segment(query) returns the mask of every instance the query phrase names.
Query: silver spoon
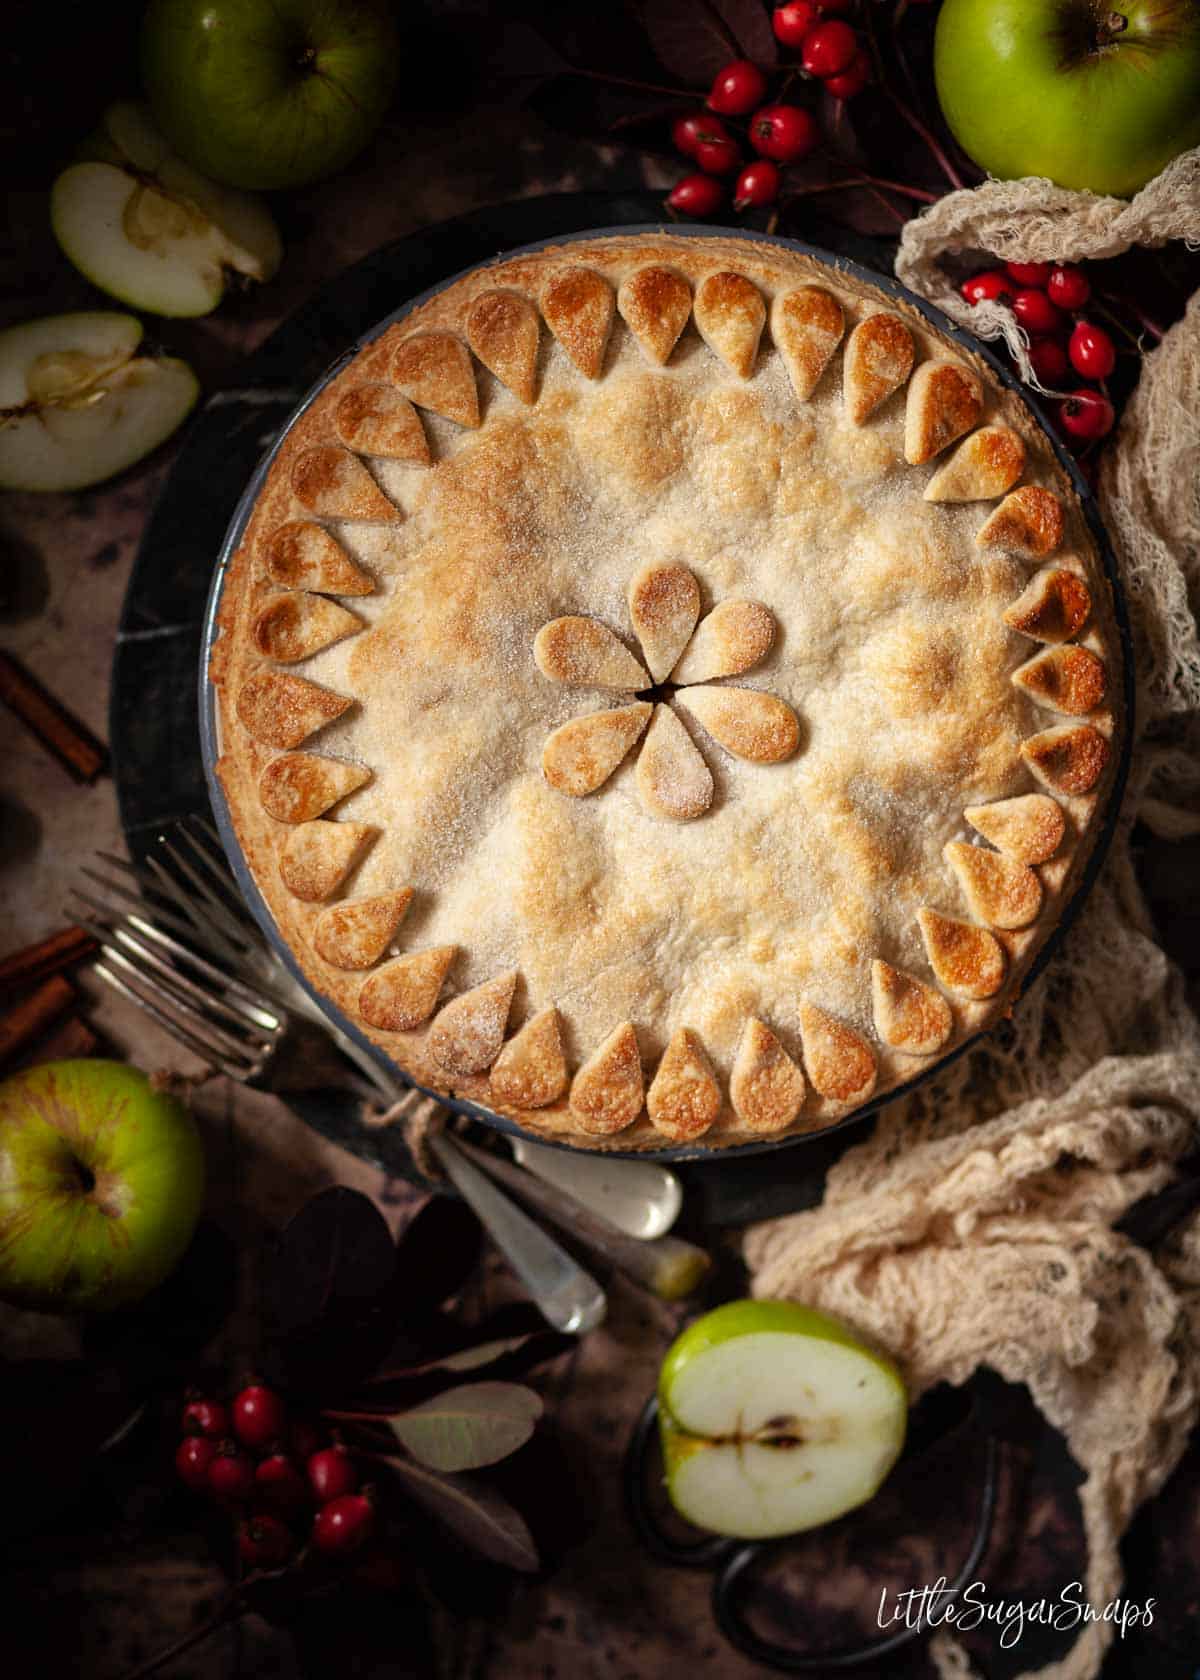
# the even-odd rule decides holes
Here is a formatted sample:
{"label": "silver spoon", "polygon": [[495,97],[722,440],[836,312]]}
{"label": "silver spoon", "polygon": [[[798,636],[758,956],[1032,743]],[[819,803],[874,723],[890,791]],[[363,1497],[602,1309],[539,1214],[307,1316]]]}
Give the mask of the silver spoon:
{"label": "silver spoon", "polygon": [[647,1242],[659,1238],[669,1231],[679,1214],[682,1202],[682,1187],[675,1173],[653,1163],[559,1149],[521,1138],[508,1139],[517,1164],[562,1191],[630,1236]]}

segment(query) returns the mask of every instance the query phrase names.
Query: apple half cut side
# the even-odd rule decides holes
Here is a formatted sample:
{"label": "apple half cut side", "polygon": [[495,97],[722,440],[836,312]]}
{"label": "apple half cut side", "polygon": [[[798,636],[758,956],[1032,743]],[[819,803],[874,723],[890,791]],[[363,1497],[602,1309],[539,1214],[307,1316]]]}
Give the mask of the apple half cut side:
{"label": "apple half cut side", "polygon": [[39,491],[74,491],[110,478],[150,453],[180,425],[199,397],[199,384],[189,365],[175,358],[138,355],[144,329],[134,317],[115,312],[85,312],[41,318],[0,332],[0,488]]}
{"label": "apple half cut side", "polygon": [[687,1328],[668,1351],[659,1380],[660,1430],[668,1494],[678,1513],[697,1527],[736,1538],[765,1539],[800,1532],[830,1522],[874,1497],[899,1457],[906,1434],[909,1399],[897,1368],[824,1313],[788,1302],[742,1300],[714,1310]]}
{"label": "apple half cut side", "polygon": [[134,307],[171,317],[193,317],[209,313],[222,300],[231,272],[262,282],[277,272],[282,253],[278,232],[266,206],[250,195],[215,185],[176,157],[159,134],[146,108],[126,101],[107,109],[98,135],[84,148],[84,156],[56,178],[51,191],[51,224],[64,255],[96,286]]}

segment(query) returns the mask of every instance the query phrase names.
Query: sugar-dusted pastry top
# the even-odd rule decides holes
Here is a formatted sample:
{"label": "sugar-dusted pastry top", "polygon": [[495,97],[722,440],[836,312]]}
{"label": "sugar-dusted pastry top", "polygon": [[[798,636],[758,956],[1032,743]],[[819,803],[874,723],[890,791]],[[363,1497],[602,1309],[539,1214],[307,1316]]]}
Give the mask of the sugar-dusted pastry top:
{"label": "sugar-dusted pastry top", "polygon": [[1025,971],[1080,880],[1115,763],[1121,675],[1107,584],[1075,495],[1025,405],[912,310],[851,276],[768,243],[662,234],[580,242],[476,269],[390,327],[341,371],[295,423],[275,456],[225,584],[214,666],[222,734],[221,775],[241,845],[279,926],[311,980],[423,1086],[462,1095],[543,1133],[598,1149],[723,1144],[819,1128],[920,1072],[1011,1006]]}

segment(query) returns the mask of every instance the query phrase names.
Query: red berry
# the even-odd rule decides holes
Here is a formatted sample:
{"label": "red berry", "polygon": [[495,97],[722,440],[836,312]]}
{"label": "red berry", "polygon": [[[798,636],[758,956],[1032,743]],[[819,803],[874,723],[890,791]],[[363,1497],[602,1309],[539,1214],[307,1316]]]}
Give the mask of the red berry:
{"label": "red berry", "polygon": [[777,196],[780,182],[780,172],[775,164],[764,158],[747,166],[738,177],[734,192],[734,210],[741,211],[749,207],[760,207],[772,203]]}
{"label": "red berry", "polygon": [[668,195],[666,202],[671,209],[690,217],[705,217],[713,214],[722,206],[724,194],[718,181],[709,175],[698,173],[683,177]]}
{"label": "red berry", "polygon": [[323,1448],[311,1456],[306,1466],[309,1483],[313,1492],[322,1504],[356,1491],[360,1482],[351,1456],[343,1446]]}
{"label": "red berry", "polygon": [[1057,340],[1049,338],[1034,339],[1029,346],[1029,359],[1034,372],[1043,386],[1051,387],[1060,384],[1067,374],[1069,364],[1066,351]]}
{"label": "red berry", "polygon": [[232,1417],[234,1434],[246,1447],[261,1450],[284,1438],[287,1431],[287,1414],[283,1401],[275,1391],[261,1384],[251,1384],[242,1390],[233,1401]]}
{"label": "red berry", "polygon": [[983,271],[971,276],[961,284],[960,289],[963,297],[973,305],[985,300],[1006,302],[1010,301],[1012,290],[1011,281],[1004,270],[994,269]]}
{"label": "red berry", "polygon": [[1060,412],[1064,428],[1073,437],[1088,440],[1103,438],[1111,429],[1115,420],[1115,413],[1112,405],[1103,394],[1087,388],[1081,388],[1072,393],[1062,404]]}
{"label": "red berry", "polygon": [[228,1409],[220,1403],[197,1395],[187,1401],[182,1414],[181,1425],[183,1434],[202,1436],[214,1440],[222,1439],[229,1434],[230,1423]]}
{"label": "red berry", "polygon": [[312,1536],[313,1544],[322,1552],[344,1554],[357,1549],[365,1543],[373,1531],[375,1518],[372,1504],[364,1494],[353,1493],[332,1500],[320,1509],[314,1521]]}
{"label": "red berry", "polygon": [[756,65],[747,60],[735,60],[723,67],[714,80],[707,102],[709,108],[724,115],[745,115],[759,105],[767,92],[766,78]]}
{"label": "red berry", "polygon": [[181,1442],[175,1454],[175,1466],[178,1474],[185,1485],[195,1492],[207,1492],[209,1467],[217,1451],[216,1444],[205,1436],[189,1435]]}
{"label": "red berry", "polygon": [[761,108],[751,119],[749,129],[750,144],[762,156],[784,164],[797,161],[808,155],[819,143],[821,136],[819,124],[811,111],[794,105],[777,104]]}
{"label": "red berry", "polygon": [[1035,289],[1021,289],[1014,293],[1011,300],[1011,307],[1018,321],[1031,334],[1044,335],[1056,332],[1064,326],[1065,318],[1043,291]]}
{"label": "red berry", "polygon": [[328,1439],[327,1433],[313,1419],[299,1418],[292,1421],[289,1436],[290,1445],[293,1455],[304,1464],[310,1456],[326,1444]]}
{"label": "red berry", "polygon": [[787,0],[787,3],[775,8],[773,15],[773,27],[776,38],[784,45],[793,48],[801,46],[805,36],[817,21],[818,8],[811,0]]}
{"label": "red berry", "polygon": [[683,155],[694,158],[697,146],[703,141],[728,138],[727,130],[718,118],[704,111],[700,111],[676,119],[672,126],[672,139],[675,146]]}
{"label": "red berry", "polygon": [[209,1464],[207,1475],[207,1487],[209,1492],[222,1501],[238,1503],[248,1500],[255,1490],[255,1468],[252,1458],[229,1439],[218,1447]]}
{"label": "red berry", "polygon": [[295,1549],[295,1540],[289,1529],[273,1515],[258,1514],[239,1524],[237,1538],[239,1556],[249,1568],[274,1568],[286,1562]]}
{"label": "red berry", "polygon": [[853,29],[845,22],[835,18],[819,24],[807,35],[802,48],[802,65],[811,76],[822,78],[835,76],[849,69],[858,51],[858,42]]}
{"label": "red berry", "polygon": [[825,90],[833,97],[842,100],[853,98],[863,90],[870,80],[870,62],[867,54],[860,50],[857,54],[847,70],[825,79]]}
{"label": "red berry", "polygon": [[738,168],[741,162],[741,151],[736,142],[729,138],[702,141],[697,145],[695,159],[703,172],[714,175],[725,175],[731,173]]}
{"label": "red berry", "polygon": [[1116,351],[1111,337],[1104,329],[1085,320],[1081,320],[1076,323],[1069,339],[1068,350],[1072,365],[1081,376],[1099,381],[1105,379],[1112,373],[1116,360]]}
{"label": "red berry", "polygon": [[1090,283],[1082,269],[1074,265],[1056,265],[1051,270],[1046,283],[1047,294],[1056,305],[1065,310],[1079,310],[1087,304],[1091,293]]}
{"label": "red berry", "polygon": [[1021,286],[1045,287],[1052,265],[1048,263],[1032,263],[1006,262],[1004,266],[1009,276]]}
{"label": "red berry", "polygon": [[304,1509],[311,1501],[309,1485],[291,1458],[282,1453],[274,1453],[260,1462],[255,1471],[255,1485],[256,1497],[273,1510],[286,1514]]}

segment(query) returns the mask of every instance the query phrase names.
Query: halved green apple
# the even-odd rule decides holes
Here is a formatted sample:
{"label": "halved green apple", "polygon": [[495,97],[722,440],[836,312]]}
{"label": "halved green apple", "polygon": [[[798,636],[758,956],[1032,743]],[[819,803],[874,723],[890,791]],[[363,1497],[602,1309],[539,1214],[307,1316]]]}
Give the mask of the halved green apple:
{"label": "halved green apple", "polygon": [[744,1300],[723,1306],[693,1322],[674,1342],[662,1366],[659,1383],[660,1430],[669,1497],[679,1513],[696,1526],[735,1538],[760,1539],[795,1533],[828,1523],[873,1497],[897,1461],[906,1435],[908,1404],[904,1382],[893,1364],[828,1315],[787,1301]]}
{"label": "halved green apple", "polygon": [[180,359],[137,355],[144,329],[134,317],[114,312],[81,312],[37,319],[0,332],[0,488],[46,491],[76,490],[109,478],[148,454],[177,428],[196,402],[200,387],[190,367]]}
{"label": "halved green apple", "polygon": [[253,195],[216,185],[177,157],[159,134],[146,107],[125,101],[106,110],[100,132],[83,148],[81,159],[58,176],[51,190],[51,223],[57,240],[70,261],[97,286],[129,304],[165,316],[196,316],[208,313],[220,302],[232,272],[263,282],[275,274],[283,253],[278,231],[266,206]]}

